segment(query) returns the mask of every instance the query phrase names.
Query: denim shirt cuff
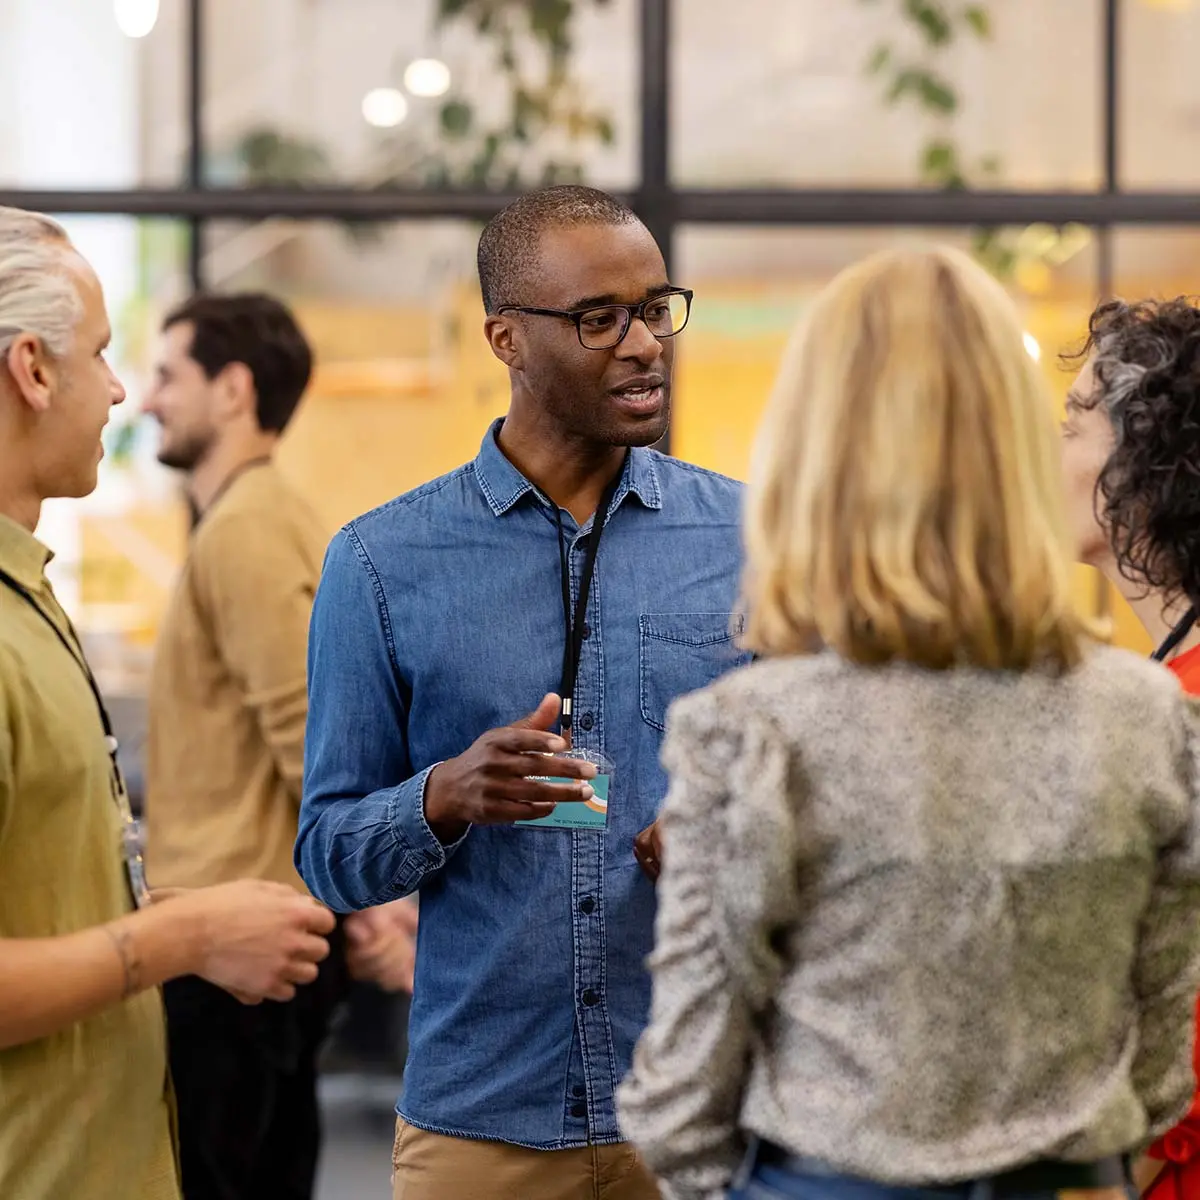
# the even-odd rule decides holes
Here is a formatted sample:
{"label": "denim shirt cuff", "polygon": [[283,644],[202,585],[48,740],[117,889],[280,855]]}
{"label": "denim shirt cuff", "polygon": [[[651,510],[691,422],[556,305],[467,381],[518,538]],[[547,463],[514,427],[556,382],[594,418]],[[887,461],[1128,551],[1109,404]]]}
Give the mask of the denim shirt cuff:
{"label": "denim shirt cuff", "polygon": [[402,852],[402,870],[395,882],[400,890],[406,893],[417,889],[426,875],[443,867],[469,835],[470,827],[454,842],[444,844],[438,839],[427,822],[424,811],[425,792],[430,772],[440,764],[435,763],[408,780],[397,789],[390,806],[389,819],[393,833]]}

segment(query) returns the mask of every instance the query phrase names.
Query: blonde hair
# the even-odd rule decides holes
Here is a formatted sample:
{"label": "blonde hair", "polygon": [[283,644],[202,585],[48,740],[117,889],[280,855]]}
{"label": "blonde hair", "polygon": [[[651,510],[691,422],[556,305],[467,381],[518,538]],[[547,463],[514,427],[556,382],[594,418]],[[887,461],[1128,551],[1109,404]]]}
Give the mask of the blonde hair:
{"label": "blonde hair", "polygon": [[60,357],[69,351],[76,326],[83,312],[82,301],[69,269],[68,256],[72,249],[67,233],[57,221],[41,214],[0,206],[0,359],[4,356],[17,336],[24,333],[35,334],[51,354]]}
{"label": "blonde hair", "polygon": [[1001,286],[966,256],[948,248],[883,252],[844,271],[818,296],[791,345],[762,425],[748,499],[745,643],[768,656],[807,652],[823,645],[854,661],[871,664],[903,660],[935,669],[970,664],[988,668],[1070,667],[1079,660],[1089,628],[1072,601],[1071,561],[1052,405],[1043,377],[1026,352],[1015,310]]}

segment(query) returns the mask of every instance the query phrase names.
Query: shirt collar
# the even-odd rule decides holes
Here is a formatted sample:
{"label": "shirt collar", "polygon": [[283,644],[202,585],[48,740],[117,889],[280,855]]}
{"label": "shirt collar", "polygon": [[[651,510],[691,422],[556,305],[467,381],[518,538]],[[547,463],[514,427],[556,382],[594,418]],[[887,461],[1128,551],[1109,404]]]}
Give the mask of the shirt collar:
{"label": "shirt collar", "polygon": [[[528,494],[539,495],[536,487],[509,461],[498,445],[497,436],[504,421],[501,417],[491,425],[485,435],[474,465],[479,484],[495,516],[503,516],[514,507],[521,498]],[[658,510],[663,506],[653,451],[640,447],[633,447],[627,457],[623,478],[615,495],[613,509],[629,494],[634,494],[647,509]]]}
{"label": "shirt collar", "polygon": [[18,583],[32,591],[43,586],[45,566],[53,557],[53,553],[23,526],[0,513],[0,567]]}

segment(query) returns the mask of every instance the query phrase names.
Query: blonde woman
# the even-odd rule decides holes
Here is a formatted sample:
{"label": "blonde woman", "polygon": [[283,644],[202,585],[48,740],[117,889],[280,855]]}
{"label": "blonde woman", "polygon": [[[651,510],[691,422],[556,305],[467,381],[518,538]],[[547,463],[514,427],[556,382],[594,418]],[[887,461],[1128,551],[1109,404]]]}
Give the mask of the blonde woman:
{"label": "blonde woman", "polygon": [[1197,736],[1179,686],[1160,666],[1094,643],[1073,602],[1053,409],[1003,289],[961,254],[941,250],[888,252],[847,270],[816,300],[782,372],[763,428],[747,516],[746,641],[764,660],[674,704],[662,755],[669,769],[651,1020],[621,1094],[623,1126],[674,1200],[887,1199],[923,1194],[1045,1198],[1070,1189],[1119,1198],[1127,1185],[1126,1158],[1171,1124],[1191,1099],[1191,1021],[1200,963],[1200,840],[1197,836]]}

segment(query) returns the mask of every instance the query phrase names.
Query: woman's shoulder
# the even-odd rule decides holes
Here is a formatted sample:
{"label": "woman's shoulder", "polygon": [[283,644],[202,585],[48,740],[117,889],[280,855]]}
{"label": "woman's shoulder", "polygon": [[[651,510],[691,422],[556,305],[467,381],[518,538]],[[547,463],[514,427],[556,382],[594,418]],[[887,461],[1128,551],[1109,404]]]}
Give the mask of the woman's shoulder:
{"label": "woman's shoulder", "polygon": [[831,652],[759,660],[730,671],[707,686],[678,699],[673,706],[676,710],[694,714],[736,711],[743,708],[760,709],[776,698],[785,698],[793,703],[813,684],[832,681],[834,677],[845,674],[850,665]]}
{"label": "woman's shoulder", "polygon": [[1100,645],[1091,648],[1072,676],[1072,683],[1094,693],[1107,693],[1119,700],[1134,699],[1144,703],[1159,704],[1182,708],[1185,703],[1179,680],[1166,666],[1129,650],[1110,646]]}
{"label": "woman's shoulder", "polygon": [[1175,674],[1163,665],[1126,650],[1106,646],[1093,649],[1075,673],[1077,685],[1090,702],[1089,711],[1103,729],[1107,749],[1129,761],[1173,760],[1189,746],[1195,747],[1200,729],[1200,698],[1188,694]]}
{"label": "woman's shoulder", "polygon": [[886,705],[907,701],[916,703],[944,692],[949,697],[995,693],[995,700],[1022,708],[1021,694],[1039,707],[1059,703],[1071,708],[1086,698],[1088,705],[1112,706],[1114,712],[1147,719],[1181,711],[1187,706],[1177,679],[1168,669],[1133,652],[1104,645],[1092,646],[1077,667],[1063,674],[1031,670],[1020,675],[971,668],[937,671],[899,662],[880,667],[857,665],[832,652],[761,660],[729,673],[705,688],[678,699],[672,709],[691,723],[727,725],[752,712],[767,720],[780,711],[812,721],[831,709],[838,711],[871,698]]}
{"label": "woman's shoulder", "polygon": [[829,712],[841,708],[840,702],[863,687],[863,668],[858,668],[831,652],[763,659],[733,670],[706,687],[676,699],[668,712],[668,736],[696,738],[733,744],[751,730],[781,734],[798,723],[806,726],[825,720]]}

